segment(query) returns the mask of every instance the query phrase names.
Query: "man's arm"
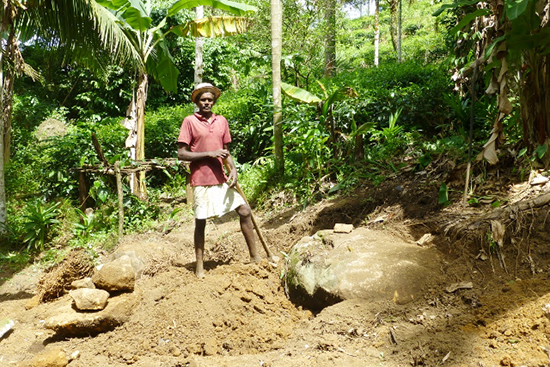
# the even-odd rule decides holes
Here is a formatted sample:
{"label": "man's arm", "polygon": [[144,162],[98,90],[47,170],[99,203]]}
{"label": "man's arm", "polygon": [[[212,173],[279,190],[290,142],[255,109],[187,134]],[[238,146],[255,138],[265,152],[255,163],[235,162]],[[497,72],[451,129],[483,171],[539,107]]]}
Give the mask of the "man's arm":
{"label": "man's arm", "polygon": [[230,156],[229,150],[224,145],[224,149],[220,149],[215,151],[199,152],[191,152],[188,144],[178,142],[178,159],[189,161],[195,161],[200,160],[206,158],[220,158],[225,159]]}

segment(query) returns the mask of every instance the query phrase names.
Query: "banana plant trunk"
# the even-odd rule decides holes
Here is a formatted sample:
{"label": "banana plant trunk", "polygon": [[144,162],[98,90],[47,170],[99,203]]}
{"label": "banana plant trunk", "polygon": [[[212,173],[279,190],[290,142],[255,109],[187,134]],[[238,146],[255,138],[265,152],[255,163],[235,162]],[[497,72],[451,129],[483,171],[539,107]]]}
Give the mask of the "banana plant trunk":
{"label": "banana plant trunk", "polygon": [[[202,83],[203,75],[203,52],[204,38],[199,36],[200,37],[196,37],[195,44],[195,68],[194,81],[195,85]],[[204,6],[200,6],[196,8],[196,19],[200,19],[204,17]]]}
{"label": "banana plant trunk", "polygon": [[546,143],[550,136],[550,76],[547,72],[550,61],[549,55],[541,55],[533,49],[524,55],[524,59],[530,68],[530,72],[524,72],[521,74],[522,84],[520,99],[524,144],[532,150],[538,146]]}
{"label": "banana plant trunk", "polygon": [[[147,98],[148,84],[148,75],[145,73],[140,73],[138,80],[138,87],[136,97],[137,134],[136,149],[136,161],[139,162],[145,160],[145,139],[144,141],[145,107]],[[147,199],[147,196],[145,180],[145,171],[141,171],[135,176],[134,189],[134,193],[139,199],[143,200]]]}

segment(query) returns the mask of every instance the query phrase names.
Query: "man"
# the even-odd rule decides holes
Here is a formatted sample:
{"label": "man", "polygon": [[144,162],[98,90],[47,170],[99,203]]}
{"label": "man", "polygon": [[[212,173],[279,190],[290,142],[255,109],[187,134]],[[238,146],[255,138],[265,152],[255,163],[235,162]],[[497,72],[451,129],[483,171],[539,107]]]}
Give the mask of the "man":
{"label": "man", "polygon": [[[234,188],[237,183],[237,171],[229,150],[231,138],[227,121],[223,116],[219,116],[212,113],[212,108],[221,93],[218,88],[208,83],[197,84],[190,98],[197,106],[199,111],[194,114],[185,118],[182,124],[178,141],[178,158],[183,160],[190,161],[191,179],[195,217],[194,243],[196,256],[196,277],[204,278],[203,258],[205,237],[206,218],[219,217],[235,209],[240,218],[241,229],[247,244],[252,262],[260,262],[260,257],[256,249],[253,224],[251,218],[251,210],[242,197]],[[230,169],[229,176],[225,176],[223,160],[226,161]]]}

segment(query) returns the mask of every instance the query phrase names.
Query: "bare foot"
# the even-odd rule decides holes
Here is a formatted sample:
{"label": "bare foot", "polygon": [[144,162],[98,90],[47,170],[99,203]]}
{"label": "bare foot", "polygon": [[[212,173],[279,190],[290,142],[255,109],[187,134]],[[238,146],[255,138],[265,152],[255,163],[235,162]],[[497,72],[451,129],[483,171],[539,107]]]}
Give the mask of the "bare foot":
{"label": "bare foot", "polygon": [[262,259],[260,256],[256,256],[258,257],[251,257],[250,262],[251,263],[260,263]]}
{"label": "bare foot", "polygon": [[198,270],[197,268],[195,275],[196,273],[197,278],[202,279],[206,276],[205,275],[204,270]]}
{"label": "bare foot", "polygon": [[196,269],[195,273],[197,277],[197,278],[201,279],[205,277],[205,274],[203,266],[203,262],[199,260],[196,264]]}

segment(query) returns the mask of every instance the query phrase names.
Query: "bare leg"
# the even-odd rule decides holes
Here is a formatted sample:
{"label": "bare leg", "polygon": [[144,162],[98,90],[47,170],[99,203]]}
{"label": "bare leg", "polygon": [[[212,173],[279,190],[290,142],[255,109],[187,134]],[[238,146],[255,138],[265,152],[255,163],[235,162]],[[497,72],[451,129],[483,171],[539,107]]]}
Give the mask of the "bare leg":
{"label": "bare leg", "polygon": [[250,257],[252,262],[256,263],[261,261],[261,258],[258,253],[256,247],[256,242],[254,233],[254,229],[251,217],[251,211],[250,207],[246,204],[239,206],[236,210],[240,217],[241,230],[244,236],[246,242],[248,246],[249,250]]}
{"label": "bare leg", "polygon": [[196,219],[195,224],[194,241],[196,257],[196,276],[199,278],[204,278],[203,258],[205,239],[205,231],[206,219]]}

